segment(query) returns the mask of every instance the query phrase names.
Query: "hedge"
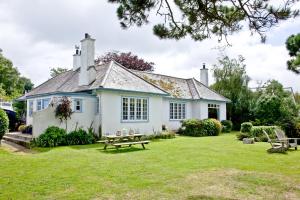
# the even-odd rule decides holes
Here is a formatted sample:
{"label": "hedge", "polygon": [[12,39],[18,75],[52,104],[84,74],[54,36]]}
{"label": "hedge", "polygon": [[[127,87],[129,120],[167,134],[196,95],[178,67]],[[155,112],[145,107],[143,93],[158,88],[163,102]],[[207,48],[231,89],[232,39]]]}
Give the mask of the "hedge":
{"label": "hedge", "polygon": [[0,110],[0,143],[1,141],[1,140],[4,135],[8,130],[9,124],[9,120],[7,115],[5,111],[1,109]]}
{"label": "hedge", "polygon": [[233,125],[232,121],[228,120],[223,120],[221,121],[222,127],[222,132],[226,133],[230,133],[232,130]]}
{"label": "hedge", "polygon": [[203,120],[195,119],[187,119],[189,120],[185,120],[182,122],[182,126],[179,133],[183,135],[199,137],[202,136],[216,136],[220,134],[222,129],[222,125],[221,124],[218,120],[214,119],[207,119]]}

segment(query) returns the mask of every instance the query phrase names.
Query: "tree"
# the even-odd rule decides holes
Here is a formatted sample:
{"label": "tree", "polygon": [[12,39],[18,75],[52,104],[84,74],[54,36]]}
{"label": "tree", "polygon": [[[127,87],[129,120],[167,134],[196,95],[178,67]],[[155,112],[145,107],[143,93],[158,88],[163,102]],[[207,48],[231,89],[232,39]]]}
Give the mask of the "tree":
{"label": "tree", "polygon": [[58,75],[67,71],[69,70],[66,68],[56,67],[58,68],[51,68],[50,73],[50,75],[52,78]]}
{"label": "tree", "polygon": [[300,105],[300,93],[298,92],[296,92],[295,95],[295,99],[296,103]]}
{"label": "tree", "polygon": [[215,64],[213,70],[213,75],[216,82],[210,87],[232,101],[228,104],[227,109],[228,118],[232,120],[235,129],[239,129],[241,123],[249,120],[251,115],[250,112],[251,96],[251,92],[248,88],[248,84],[250,80],[249,76],[246,73],[246,67],[244,63],[244,58],[241,56],[238,57],[238,59],[230,59],[227,55],[218,60],[218,64]]}
{"label": "tree", "polygon": [[[5,95],[5,97],[5,98],[10,99],[12,99],[18,97],[23,94],[27,89],[27,91],[32,89],[33,85],[30,79],[21,76],[17,68],[13,66],[13,64],[10,60],[6,58],[1,54],[0,55],[0,84],[1,96]],[[5,94],[4,93],[3,91],[5,91]]]}
{"label": "tree", "polygon": [[297,74],[300,74],[300,33],[296,35],[293,35],[289,36],[286,42],[286,47],[289,52],[289,54],[291,57],[291,59],[287,61],[288,69],[289,70],[290,70]]}
{"label": "tree", "polygon": [[127,28],[133,25],[141,26],[148,23],[152,11],[163,19],[163,23],[159,23],[153,26],[153,33],[162,39],[181,39],[188,35],[197,42],[211,37],[212,36],[217,36],[219,40],[241,30],[245,20],[251,33],[256,32],[261,36],[262,41],[265,41],[265,33],[272,27],[278,24],[279,22],[299,15],[299,10],[293,10],[292,6],[296,4],[297,0],[285,0],[280,4],[275,5],[275,1],[269,0],[216,0],[212,1],[202,0],[151,0],[144,1],[136,0],[108,0],[108,2],[118,4],[117,15],[120,21],[121,27]]}
{"label": "tree", "polygon": [[258,91],[259,96],[256,102],[254,110],[255,118],[259,120],[262,125],[278,125],[282,127],[286,132],[290,136],[294,137],[293,134],[295,132],[297,125],[297,119],[299,112],[299,107],[293,100],[290,92],[284,90],[283,86],[279,82],[275,80],[268,81],[260,91]]}
{"label": "tree", "polygon": [[67,130],[67,120],[72,118],[71,117],[71,116],[73,113],[71,106],[71,100],[67,97],[65,96],[61,98],[60,101],[55,110],[55,117],[59,119],[61,123],[64,121],[65,121],[66,125],[66,132]]}
{"label": "tree", "polygon": [[8,130],[9,124],[9,120],[7,115],[5,111],[1,109],[0,110],[0,143],[1,145],[1,141],[3,136]]}
{"label": "tree", "polygon": [[145,61],[137,56],[138,55],[135,55],[130,52],[126,53],[114,52],[109,52],[104,55],[97,58],[95,62],[97,63],[95,64],[104,64],[108,63],[113,60],[119,63],[125,67],[129,69],[132,69],[142,71],[153,71],[154,69],[154,63]]}

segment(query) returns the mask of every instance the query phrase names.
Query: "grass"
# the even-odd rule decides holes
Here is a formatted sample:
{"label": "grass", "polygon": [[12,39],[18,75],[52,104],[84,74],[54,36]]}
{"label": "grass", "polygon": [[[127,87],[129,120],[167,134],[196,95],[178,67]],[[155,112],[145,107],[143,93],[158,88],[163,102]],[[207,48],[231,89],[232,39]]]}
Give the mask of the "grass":
{"label": "grass", "polygon": [[0,199],[142,199],[222,199],[300,199],[300,151],[290,151],[286,154],[271,154],[265,153],[270,144],[264,143],[257,143],[253,145],[244,145],[235,139],[235,134],[226,134],[216,137],[204,137],[200,138],[186,137],[179,137],[175,139],[155,141],[148,145],[148,150],[141,150],[139,146],[124,149],[103,151],[100,144],[39,149],[35,149],[38,153],[22,155],[12,153],[0,148]]}

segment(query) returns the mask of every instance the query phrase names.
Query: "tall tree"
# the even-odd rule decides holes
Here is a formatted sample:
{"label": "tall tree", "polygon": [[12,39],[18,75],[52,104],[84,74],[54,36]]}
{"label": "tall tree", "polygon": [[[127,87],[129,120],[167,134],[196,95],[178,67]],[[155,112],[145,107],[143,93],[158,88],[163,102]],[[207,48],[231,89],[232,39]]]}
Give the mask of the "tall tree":
{"label": "tall tree", "polygon": [[251,33],[255,32],[259,34],[264,42],[266,31],[280,22],[299,15],[299,11],[291,8],[299,0],[283,0],[280,5],[276,1],[268,0],[215,0],[211,1],[203,0],[148,0],[144,1],[136,0],[107,0],[109,2],[118,4],[117,15],[123,28],[127,28],[133,25],[141,26],[149,22],[152,12],[161,17],[163,22],[156,24],[153,28],[154,34],[163,39],[180,39],[188,35],[193,39],[197,41],[203,40],[212,36],[218,36],[220,40],[225,37],[238,31],[243,27],[245,20]]}
{"label": "tall tree", "polygon": [[296,74],[300,74],[300,33],[296,35],[293,35],[289,36],[286,42],[286,47],[289,52],[289,54],[291,58],[288,62],[287,60],[288,69],[296,73]]}
{"label": "tall tree", "polygon": [[50,71],[50,75],[52,78],[58,75],[67,71],[69,70],[66,68],[56,67],[58,68],[51,68]]}
{"label": "tall tree", "polygon": [[0,53],[0,88],[2,88],[2,94],[3,96],[3,91],[4,89],[6,98],[15,98],[23,94],[24,94],[25,90],[31,90],[33,86],[32,82],[27,78],[21,76],[17,68],[13,66],[13,63],[2,55]]}
{"label": "tall tree", "polygon": [[142,71],[153,71],[154,69],[154,63],[152,62],[148,62],[140,58],[136,55],[135,55],[130,52],[126,53],[121,52],[109,52],[104,55],[97,58],[95,62],[98,64],[103,64],[108,63],[112,60],[113,60],[119,63],[125,67],[129,69],[132,69]]}
{"label": "tall tree", "polygon": [[300,105],[300,93],[298,92],[296,92],[295,95],[295,99],[296,103]]}
{"label": "tall tree", "polygon": [[235,129],[239,129],[241,123],[249,120],[250,118],[251,91],[248,88],[248,84],[250,80],[249,76],[246,73],[246,67],[244,63],[244,59],[241,55],[236,59],[234,58],[232,59],[227,56],[224,56],[218,60],[218,63],[214,65],[213,71],[213,75],[216,82],[210,87],[232,101],[228,104],[227,109],[228,118],[232,120]]}

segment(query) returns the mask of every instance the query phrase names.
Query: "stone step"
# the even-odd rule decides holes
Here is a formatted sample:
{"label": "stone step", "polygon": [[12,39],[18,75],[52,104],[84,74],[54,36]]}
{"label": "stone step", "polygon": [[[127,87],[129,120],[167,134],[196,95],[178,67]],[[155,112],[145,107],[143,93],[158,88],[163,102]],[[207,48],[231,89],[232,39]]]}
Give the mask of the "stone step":
{"label": "stone step", "polygon": [[32,140],[24,139],[25,138],[12,137],[5,134],[2,139],[6,141],[12,142],[16,144],[21,145],[25,147],[30,148],[30,141]]}
{"label": "stone step", "polygon": [[30,141],[29,142],[33,139],[32,135],[24,134],[16,132],[12,132],[14,133],[7,133],[3,136],[6,136],[12,138],[21,139],[26,141]]}

